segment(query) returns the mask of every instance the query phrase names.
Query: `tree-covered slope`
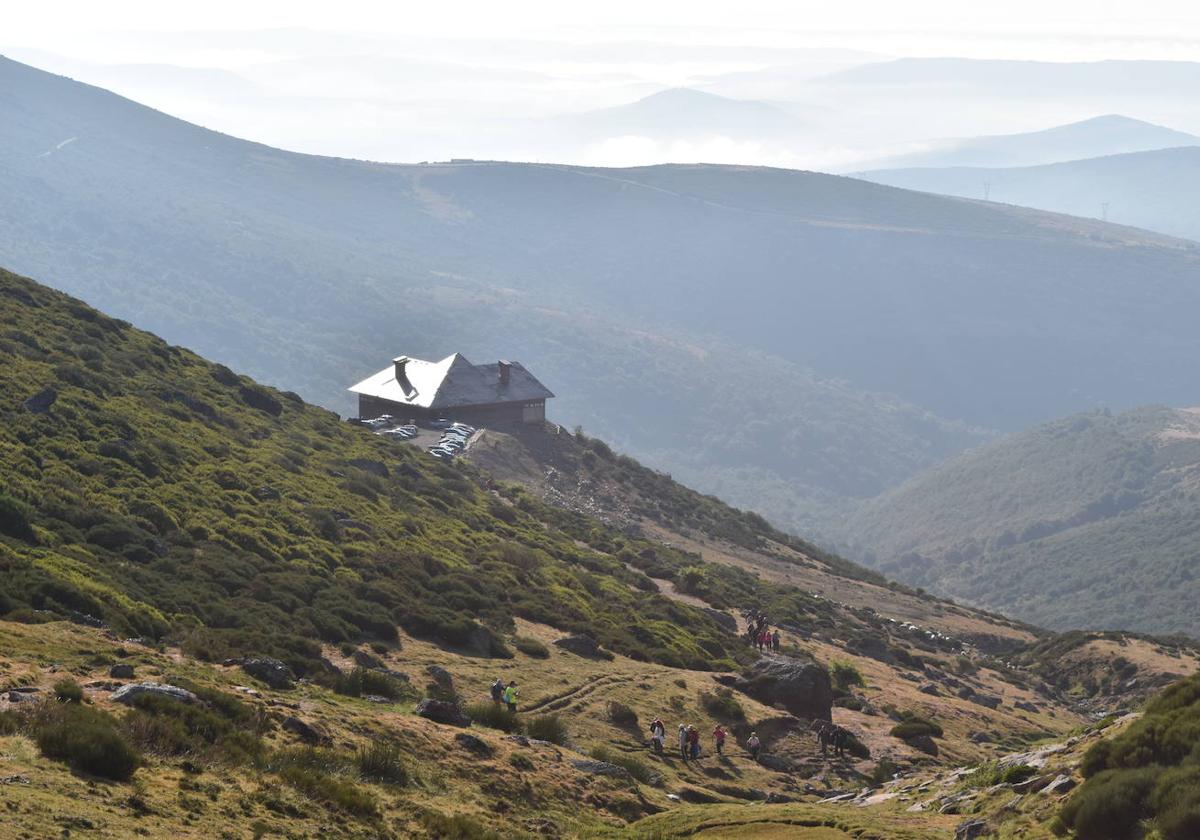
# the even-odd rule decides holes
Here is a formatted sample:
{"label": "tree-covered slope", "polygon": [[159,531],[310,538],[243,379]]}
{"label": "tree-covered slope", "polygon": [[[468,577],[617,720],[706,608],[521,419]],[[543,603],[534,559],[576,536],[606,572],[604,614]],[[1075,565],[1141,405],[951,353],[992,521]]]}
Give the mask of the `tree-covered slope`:
{"label": "tree-covered slope", "polygon": [[847,523],[843,537],[878,568],[905,581],[1051,627],[1125,628],[1154,632],[1200,633],[1194,605],[1200,593],[1197,566],[1200,532],[1200,413],[1152,406],[1115,415],[1099,412],[1074,416],[1014,435],[949,460],[866,506]]}

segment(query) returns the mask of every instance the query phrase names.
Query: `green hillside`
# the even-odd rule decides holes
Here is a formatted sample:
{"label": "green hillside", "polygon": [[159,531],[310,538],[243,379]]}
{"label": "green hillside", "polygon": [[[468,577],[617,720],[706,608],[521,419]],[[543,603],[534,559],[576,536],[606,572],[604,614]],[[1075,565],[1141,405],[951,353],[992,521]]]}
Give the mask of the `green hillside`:
{"label": "green hillside", "polygon": [[562,395],[551,414],[570,427],[578,424],[646,461],[804,533],[949,455],[987,439],[987,429],[1009,429],[1102,402],[1118,406],[1183,399],[1200,385],[1191,366],[1162,363],[1200,350],[1190,314],[1200,308],[1194,245],[1080,220],[903,191],[823,174],[751,167],[667,166],[619,170],[509,163],[386,165],[292,154],[201,129],[100,90],[0,59],[0,260],[238,370],[345,413],[345,388],[399,352],[437,358],[457,350],[478,361],[498,355],[519,359]]}
{"label": "green hillside", "polygon": [[1054,628],[1121,628],[1163,633],[1200,634],[1194,606],[1200,590],[1195,570],[1200,524],[1200,413],[1152,406],[1116,415],[1102,412],[1074,416],[1013,435],[950,460],[864,507],[846,526],[845,537],[875,567],[906,582]]}

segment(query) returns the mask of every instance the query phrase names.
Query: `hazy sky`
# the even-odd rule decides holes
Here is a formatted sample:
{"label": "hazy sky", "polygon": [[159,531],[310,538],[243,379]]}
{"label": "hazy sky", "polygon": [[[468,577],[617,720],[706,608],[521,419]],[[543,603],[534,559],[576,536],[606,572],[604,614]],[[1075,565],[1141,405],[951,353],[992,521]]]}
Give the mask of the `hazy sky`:
{"label": "hazy sky", "polygon": [[187,4],[145,0],[57,0],[53,3],[6,4],[0,42],[48,49],[67,48],[77,56],[108,60],[131,43],[121,32],[236,30],[288,27],[407,36],[551,38],[583,42],[610,38],[792,46],[837,46],[907,55],[949,54],[967,56],[1041,59],[1152,58],[1200,59],[1200,4],[1187,0],[1021,0],[988,3],[965,0],[844,0],[837,2],[802,0],[719,0],[607,0],[601,3],[572,3],[559,0],[461,0],[451,3],[265,0],[213,0]]}
{"label": "hazy sky", "polygon": [[[266,0],[211,0],[188,4],[152,0],[56,0],[52,3],[5,3],[0,24],[0,53],[111,90],[206,127],[298,151],[392,161],[480,157],[622,165],[672,160],[753,163],[809,168],[843,168],[938,137],[1028,131],[1114,111],[1198,132],[1200,119],[1188,95],[1158,103],[1139,95],[1117,100],[1071,94],[1053,101],[1019,95],[1000,102],[968,91],[952,104],[930,94],[922,104],[888,95],[851,101],[811,89],[810,81],[865,62],[915,55],[1054,61],[1150,59],[1200,62],[1200,0],[906,0],[721,0],[605,0],[596,4],[541,0],[460,0],[450,3]],[[716,128],[681,138],[623,122],[616,128],[580,125],[572,117],[632,102],[669,87],[692,87],[712,94],[772,102],[774,124],[794,121],[787,139],[748,134],[741,116],[709,115]],[[701,120],[702,116],[670,113],[660,119]]]}

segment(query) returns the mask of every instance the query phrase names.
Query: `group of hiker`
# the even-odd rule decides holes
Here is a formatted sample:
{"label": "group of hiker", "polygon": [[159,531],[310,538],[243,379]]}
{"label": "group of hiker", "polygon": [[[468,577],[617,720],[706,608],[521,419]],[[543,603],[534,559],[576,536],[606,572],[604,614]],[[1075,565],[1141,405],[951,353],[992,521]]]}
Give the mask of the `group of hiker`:
{"label": "group of hiker", "polygon": [[492,701],[497,704],[504,703],[510,712],[517,712],[517,700],[518,696],[517,683],[510,680],[506,685],[502,678],[498,678],[490,685],[490,693]]}
{"label": "group of hiker", "polygon": [[751,646],[755,647],[760,651],[771,651],[778,653],[780,649],[781,637],[777,627],[772,631],[768,616],[752,608],[743,614],[747,622],[747,638]]}
{"label": "group of hiker", "polygon": [[815,729],[822,756],[827,756],[827,749],[831,748],[837,757],[843,757],[852,735],[848,730],[826,721],[819,720],[814,722],[813,727]]}
{"label": "group of hiker", "polygon": [[[681,757],[685,761],[700,759],[701,753],[700,732],[695,726],[681,723],[678,727],[678,744]],[[657,718],[650,724],[650,741],[656,754],[663,754],[665,749],[666,727],[661,718]],[[719,722],[711,732],[716,755],[723,755],[728,732]],[[756,735],[752,734],[746,745],[755,758],[760,744]]]}

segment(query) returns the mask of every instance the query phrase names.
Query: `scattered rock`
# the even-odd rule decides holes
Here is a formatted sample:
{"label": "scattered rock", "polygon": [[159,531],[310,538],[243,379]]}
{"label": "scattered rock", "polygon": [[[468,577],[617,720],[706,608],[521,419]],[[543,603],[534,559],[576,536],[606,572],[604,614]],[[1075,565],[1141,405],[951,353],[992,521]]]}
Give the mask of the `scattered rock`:
{"label": "scattered rock", "polygon": [[135,698],[142,695],[152,695],[171,698],[180,702],[191,704],[198,702],[197,696],[188,690],[171,685],[148,682],[125,684],[111,695],[112,701],[128,705],[132,704]]}
{"label": "scattered rock", "polygon": [[1037,713],[1040,711],[1038,706],[1028,701],[1017,701],[1012,705],[1017,709],[1032,713]]}
{"label": "scattered rock", "polygon": [[581,772],[594,775],[600,775],[632,781],[632,777],[628,770],[617,765],[601,761],[586,759],[577,759],[570,762],[575,769]]}
{"label": "scattered rock", "polygon": [[972,702],[990,709],[997,709],[1002,703],[1001,698],[976,692],[974,692],[968,699]]}
{"label": "scattered rock", "polygon": [[0,777],[0,784],[16,784],[29,785],[30,781],[28,777],[23,775],[12,775],[4,777]]}
{"label": "scattered rock", "polygon": [[22,405],[24,409],[32,413],[39,414],[48,412],[52,405],[56,402],[58,395],[55,389],[48,387],[23,401]]}
{"label": "scattered rock", "polygon": [[116,679],[130,679],[134,677],[134,668],[131,664],[123,663],[113,664],[109,671],[109,677]]}
{"label": "scattered rock", "polygon": [[471,719],[456,703],[430,698],[425,698],[418,703],[414,710],[417,715],[439,723],[466,728],[471,725]]}
{"label": "scattered rock", "polygon": [[1071,777],[1066,775],[1059,775],[1052,781],[1042,789],[1043,793],[1056,795],[1066,793],[1072,790],[1077,786],[1077,782]]}
{"label": "scattered rock", "polygon": [[920,734],[905,739],[905,743],[920,751],[932,756],[937,757],[939,754],[938,746],[931,736],[927,734]]}
{"label": "scattered rock", "polygon": [[268,485],[264,485],[254,490],[253,493],[254,497],[262,501],[275,501],[281,499],[281,494],[279,490]]}
{"label": "scattered rock", "polygon": [[562,638],[554,641],[553,644],[567,651],[586,658],[603,659],[611,659],[613,655],[602,649],[594,639],[589,636],[581,634]]}
{"label": "scattered rock", "polygon": [[290,668],[281,661],[271,658],[252,658],[242,661],[241,666],[245,672],[267,684],[271,688],[278,690],[289,689],[293,687],[294,675]]}
{"label": "scattered rock", "polygon": [[10,693],[25,694],[35,694],[41,691],[40,687],[32,686],[20,686],[10,689]]}
{"label": "scattered rock", "polygon": [[985,821],[980,819],[974,819],[959,824],[955,831],[954,840],[974,840],[983,836],[987,829],[987,825]]}
{"label": "scattered rock", "polygon": [[332,740],[322,727],[312,724],[294,716],[288,716],[283,719],[281,726],[284,730],[293,733],[305,743],[311,745],[329,744]]}
{"label": "scattered rock", "polygon": [[765,801],[768,804],[782,804],[798,802],[800,800],[794,797],[784,794],[772,791],[767,794]]}
{"label": "scattered rock", "polygon": [[683,787],[679,792],[680,799],[686,802],[697,804],[715,804],[721,801],[718,797],[702,790],[690,787]]}
{"label": "scattered rock", "polygon": [[941,696],[941,691],[936,684],[930,682],[922,684],[918,687],[918,691],[933,696]]}
{"label": "scattered rock", "polygon": [[780,706],[799,718],[831,720],[833,694],[828,671],[813,660],[786,656],[772,656],[759,659],[745,671],[734,685],[739,690],[767,705]]}
{"label": "scattered rock", "polygon": [[455,736],[455,741],[462,747],[468,751],[477,755],[485,757],[491,757],[494,753],[493,748],[481,739],[468,733],[460,733]]}
{"label": "scattered rock", "polygon": [[371,703],[382,704],[388,704],[394,701],[386,697],[380,695],[368,694],[363,694],[361,699]]}
{"label": "scattered rock", "polygon": [[989,733],[981,731],[970,732],[967,739],[973,743],[979,744],[992,743],[994,739]]}
{"label": "scattered rock", "polygon": [[17,703],[30,701],[34,699],[32,695],[27,694],[15,691],[8,691],[7,698],[10,703]]}
{"label": "scattered rock", "polygon": [[507,740],[526,747],[530,745],[530,741],[525,735],[516,734],[508,736]]}

